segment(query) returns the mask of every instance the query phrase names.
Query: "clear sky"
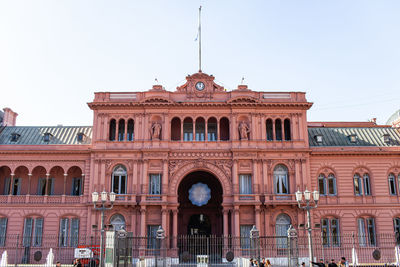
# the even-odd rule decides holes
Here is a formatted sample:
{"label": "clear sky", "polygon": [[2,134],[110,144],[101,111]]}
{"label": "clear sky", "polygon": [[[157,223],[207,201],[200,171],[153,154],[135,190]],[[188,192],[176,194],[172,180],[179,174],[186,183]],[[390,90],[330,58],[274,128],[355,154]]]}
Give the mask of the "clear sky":
{"label": "clear sky", "polygon": [[236,88],[244,75],[245,82],[252,90],[273,91],[306,91],[308,100],[315,103],[308,114],[309,121],[366,121],[376,116],[379,124],[384,124],[391,114],[400,108],[400,0],[325,0],[307,0],[213,1],[163,0],[157,1],[47,0],[0,0],[0,108],[9,107],[20,114],[16,125],[92,125],[92,113],[86,103],[91,102],[96,91],[144,91],[150,89],[156,78],[168,90],[172,91],[184,82],[185,76],[198,71],[198,48],[195,40],[198,24],[198,7],[202,5],[203,72],[214,75],[219,83],[230,90]]}

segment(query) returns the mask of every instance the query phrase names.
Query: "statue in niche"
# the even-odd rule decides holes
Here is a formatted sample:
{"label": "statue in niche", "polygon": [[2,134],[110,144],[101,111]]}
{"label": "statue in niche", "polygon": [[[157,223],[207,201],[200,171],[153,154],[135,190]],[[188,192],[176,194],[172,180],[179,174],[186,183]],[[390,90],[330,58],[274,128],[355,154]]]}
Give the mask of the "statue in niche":
{"label": "statue in niche", "polygon": [[240,137],[241,140],[248,140],[248,135],[250,131],[250,130],[247,124],[243,121],[241,121],[239,125],[239,129]]}
{"label": "statue in niche", "polygon": [[158,140],[160,139],[161,129],[161,124],[157,122],[156,122],[152,124],[151,129],[151,135],[153,140]]}

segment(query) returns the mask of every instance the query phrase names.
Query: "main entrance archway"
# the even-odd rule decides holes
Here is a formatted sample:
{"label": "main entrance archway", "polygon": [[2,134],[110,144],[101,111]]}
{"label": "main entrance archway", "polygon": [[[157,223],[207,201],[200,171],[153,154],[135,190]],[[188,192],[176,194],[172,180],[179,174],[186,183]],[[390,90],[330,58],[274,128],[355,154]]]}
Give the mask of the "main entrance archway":
{"label": "main entrance archway", "polygon": [[178,199],[179,203],[178,214],[178,235],[196,235],[211,236],[209,235],[221,236],[223,232],[222,213],[223,189],[218,179],[211,173],[204,171],[196,171],[190,173],[183,178],[178,188]]}

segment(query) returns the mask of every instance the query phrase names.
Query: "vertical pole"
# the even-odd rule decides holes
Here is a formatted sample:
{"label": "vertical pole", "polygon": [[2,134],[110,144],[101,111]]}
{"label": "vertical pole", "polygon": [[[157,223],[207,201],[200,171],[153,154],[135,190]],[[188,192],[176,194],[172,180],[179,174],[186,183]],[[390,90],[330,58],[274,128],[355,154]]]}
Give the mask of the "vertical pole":
{"label": "vertical pole", "polygon": [[311,222],[310,207],[308,202],[307,205],[306,209],[307,213],[307,218],[308,228],[307,226],[308,234],[309,252],[309,263],[311,267],[311,263],[313,260],[313,251],[312,238],[311,233],[312,229],[311,226]]}
{"label": "vertical pole", "polygon": [[18,250],[19,238],[19,234],[17,234],[16,250],[15,253],[15,267],[17,267],[18,255]]}
{"label": "vertical pole", "polygon": [[100,246],[100,262],[99,266],[102,267],[103,267],[103,246],[104,230],[104,203],[102,204],[101,213],[101,225],[100,230],[101,228]]}
{"label": "vertical pole", "polygon": [[201,5],[199,8],[199,34],[198,32],[199,36],[199,72],[201,72]]}

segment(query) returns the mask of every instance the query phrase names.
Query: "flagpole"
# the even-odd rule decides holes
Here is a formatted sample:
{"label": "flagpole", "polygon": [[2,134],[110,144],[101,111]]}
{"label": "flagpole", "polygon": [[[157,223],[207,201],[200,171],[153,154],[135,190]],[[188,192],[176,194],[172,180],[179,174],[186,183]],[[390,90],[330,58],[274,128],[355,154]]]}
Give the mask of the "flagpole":
{"label": "flagpole", "polygon": [[201,5],[199,8],[199,34],[198,32],[199,36],[199,72],[201,72]]}

